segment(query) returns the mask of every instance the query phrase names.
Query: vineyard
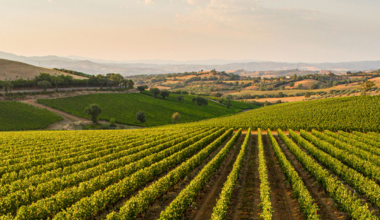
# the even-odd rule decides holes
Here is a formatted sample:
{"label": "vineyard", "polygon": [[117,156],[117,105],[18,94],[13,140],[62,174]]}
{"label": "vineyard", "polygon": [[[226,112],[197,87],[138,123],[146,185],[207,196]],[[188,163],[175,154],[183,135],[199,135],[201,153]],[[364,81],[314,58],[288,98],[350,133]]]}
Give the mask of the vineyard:
{"label": "vineyard", "polygon": [[[152,126],[163,125],[172,123],[171,117],[173,113],[178,112],[181,114],[181,122],[192,122],[217,117],[229,115],[242,111],[243,107],[247,107],[247,105],[239,105],[240,108],[234,107],[228,108],[217,103],[209,101],[208,105],[199,106],[191,100],[195,96],[183,95],[183,101],[178,102],[176,94],[170,94],[170,96],[164,100],[158,98],[156,99],[147,95],[141,94],[93,94],[87,95],[73,97],[53,99],[45,99],[37,100],[41,103],[72,114],[89,119],[89,116],[85,114],[84,110],[88,105],[97,103],[103,111],[98,118],[105,120],[109,120],[114,117],[118,123],[142,126]],[[136,113],[140,111],[145,112],[146,118],[146,122],[143,124],[136,120]],[[256,106],[250,105],[253,107],[258,107]]]}
{"label": "vineyard", "polygon": [[380,134],[372,132],[365,133],[340,131],[334,132],[327,130],[321,132],[316,130],[296,132],[290,129],[286,133],[281,130],[260,130],[256,131],[189,124],[134,130],[97,131],[53,131],[3,132],[0,137],[1,153],[0,170],[0,219],[183,219],[378,219],[380,215]]}
{"label": "vineyard", "polygon": [[23,130],[43,129],[55,122],[62,120],[62,118],[54,113],[51,112],[45,109],[40,109],[23,103],[17,102],[0,102],[0,131]]}

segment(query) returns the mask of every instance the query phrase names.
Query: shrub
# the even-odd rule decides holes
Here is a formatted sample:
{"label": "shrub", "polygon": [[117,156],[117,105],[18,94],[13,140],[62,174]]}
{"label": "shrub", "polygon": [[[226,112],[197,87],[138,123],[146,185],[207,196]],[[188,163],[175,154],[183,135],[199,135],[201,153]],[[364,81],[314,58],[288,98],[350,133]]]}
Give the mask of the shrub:
{"label": "shrub", "polygon": [[174,124],[180,122],[181,118],[181,117],[180,113],[176,112],[172,115],[172,120]]}
{"label": "shrub", "polygon": [[139,111],[136,115],[136,121],[137,119],[140,123],[144,123],[146,121],[145,114],[143,111]]}

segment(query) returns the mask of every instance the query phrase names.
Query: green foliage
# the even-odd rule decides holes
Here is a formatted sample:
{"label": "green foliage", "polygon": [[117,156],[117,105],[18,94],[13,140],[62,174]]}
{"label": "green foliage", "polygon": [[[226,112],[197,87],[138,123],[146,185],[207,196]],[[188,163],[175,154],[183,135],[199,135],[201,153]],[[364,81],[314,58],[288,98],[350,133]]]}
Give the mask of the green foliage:
{"label": "green foliage", "polygon": [[259,216],[265,220],[271,220],[272,218],[272,213],[274,212],[272,207],[271,200],[271,191],[269,182],[268,177],[268,172],[266,164],[264,149],[264,147],[262,141],[262,137],[260,127],[258,130],[258,146],[259,154],[259,165],[258,170],[259,168],[260,188],[260,192],[261,206],[263,211]]}
{"label": "green foliage", "polygon": [[91,117],[91,121],[92,119],[93,124],[98,124],[98,116],[101,114],[102,110],[97,104],[90,104],[89,106],[85,108],[85,114],[90,115]]}
{"label": "green foliage", "polygon": [[184,100],[184,96],[181,95],[177,96],[177,98],[178,102],[182,102]]}
{"label": "green foliage", "polygon": [[288,160],[278,144],[271,131],[268,128],[268,135],[272,145],[274,151],[281,167],[284,173],[292,188],[292,193],[297,199],[301,209],[306,219],[312,220],[321,219],[321,218],[318,214],[319,209],[314,200],[312,196],[311,196],[302,179],[294,168],[290,161]]}
{"label": "green foliage", "polygon": [[[72,97],[55,99],[50,99],[38,100],[39,102],[81,117],[90,118],[82,111],[90,104],[97,103],[102,110],[102,113],[99,117],[99,119],[109,120],[112,118],[116,118],[119,123],[148,126],[152,126],[163,125],[172,123],[171,117],[174,112],[181,112],[181,122],[189,122],[237,113],[242,110],[233,107],[226,109],[225,107],[211,101],[207,106],[200,107],[191,103],[191,99],[195,96],[183,95],[184,99],[181,103],[178,104],[177,97],[181,95],[173,94],[165,100],[159,99],[154,99],[144,93],[149,93],[149,91],[144,91],[143,94],[96,94]],[[136,120],[135,115],[140,110],[145,112],[146,121],[143,125]]]}
{"label": "green foliage", "polygon": [[251,134],[251,129],[248,129],[247,133],[236,160],[233,165],[233,168],[229,175],[228,174],[227,180],[224,184],[222,190],[220,194],[220,198],[218,199],[217,203],[213,209],[213,214],[212,212],[211,220],[222,220],[227,218],[228,209],[231,202],[232,194],[235,188],[236,183],[239,177],[240,172],[241,168],[243,165],[245,154],[246,153]]}
{"label": "green foliage", "polygon": [[141,123],[145,123],[146,121],[145,113],[142,111],[140,111],[136,113],[136,120],[140,122]]}
{"label": "green foliage", "polygon": [[40,109],[27,104],[22,103],[18,102],[0,102],[0,131],[25,130],[42,129],[47,127],[51,124],[58,121],[62,120],[63,118],[45,109]]}
{"label": "green foliage", "polygon": [[198,96],[196,98],[195,96],[192,100],[192,101],[197,103],[198,105],[199,106],[208,105],[208,100],[202,97]]}
{"label": "green foliage", "polygon": [[[228,142],[222,149],[197,175],[189,184],[185,189],[181,191],[179,195],[166,207],[164,211],[162,211],[160,215],[159,220],[173,219],[178,219],[182,216],[183,212],[187,209],[194,200],[199,193],[199,192],[206,184],[210,179],[214,173],[218,170],[220,166],[230,151],[234,146],[241,133],[241,128],[236,133]],[[223,143],[220,140],[219,143]]]}
{"label": "green foliage", "polygon": [[164,99],[170,95],[169,91],[167,90],[162,90],[160,93],[160,94],[163,98]]}
{"label": "green foliage", "polygon": [[161,91],[157,88],[150,88],[150,92],[152,93],[154,98],[157,98],[157,96],[160,92]]}
{"label": "green foliage", "polygon": [[37,84],[37,86],[43,89],[44,89],[45,92],[46,90],[46,89],[51,87],[52,86],[50,82],[46,80],[42,80],[44,81],[39,81]]}
{"label": "green foliage", "polygon": [[141,93],[142,92],[146,89],[145,86],[137,86],[137,91],[138,89]]}
{"label": "green foliage", "polygon": [[181,118],[181,117],[180,113],[176,112],[172,115],[172,120],[174,124],[180,122]]}
{"label": "green foliage", "polygon": [[116,123],[116,122],[115,118],[111,118],[110,121],[110,125],[111,127],[115,127]]}
{"label": "green foliage", "polygon": [[258,128],[267,129],[275,129],[280,128],[286,130],[290,129],[299,130],[303,129],[309,131],[315,129],[320,131],[326,129],[334,131],[342,130],[347,131],[363,131],[361,132],[373,131],[380,132],[380,96],[354,96],[352,97],[344,97],[295,102],[278,104],[256,109],[228,117],[208,120],[205,124],[211,124],[214,126],[225,127],[223,126],[238,128],[242,127],[247,128],[251,127],[254,131]]}
{"label": "green foliage", "polygon": [[[328,171],[321,166],[310,156],[300,148],[278,128],[278,133],[281,138],[295,157],[304,167],[307,171],[319,181],[328,194],[332,196],[336,203],[354,219],[378,219],[368,208],[367,204],[363,205],[361,199],[356,196],[346,189],[344,184],[339,180],[335,177],[331,175]],[[301,137],[294,132],[290,130],[290,134],[292,138],[298,142],[302,147],[307,147],[307,142]]]}

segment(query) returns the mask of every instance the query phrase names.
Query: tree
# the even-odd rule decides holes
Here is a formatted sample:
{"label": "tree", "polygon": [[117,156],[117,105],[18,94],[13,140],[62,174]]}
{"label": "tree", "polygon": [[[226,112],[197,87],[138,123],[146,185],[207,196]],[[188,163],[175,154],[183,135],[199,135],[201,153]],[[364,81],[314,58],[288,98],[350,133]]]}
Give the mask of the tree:
{"label": "tree", "polygon": [[226,103],[228,110],[229,108],[232,104],[231,103],[231,99],[226,99]]}
{"label": "tree", "polygon": [[180,113],[176,112],[172,115],[172,120],[174,124],[180,122],[181,118],[181,117]]}
{"label": "tree", "polygon": [[178,96],[177,98],[178,102],[182,102],[184,100],[184,96]]}
{"label": "tree", "polygon": [[312,84],[310,88],[313,89],[318,89],[319,88],[319,84],[315,83],[313,85]]}
{"label": "tree", "polygon": [[135,83],[134,84],[133,80],[128,80],[126,86],[129,88],[127,89],[132,89],[133,88]]}
{"label": "tree", "polygon": [[155,99],[159,93],[160,95],[160,90],[157,88],[150,88],[150,91],[154,97]]}
{"label": "tree", "polygon": [[44,91],[46,91],[46,89],[52,86],[50,82],[45,80],[43,81],[39,81],[37,84],[38,87],[43,88]]}
{"label": "tree", "polygon": [[99,73],[96,77],[98,82],[100,84],[100,88],[101,90],[103,86],[106,85],[107,81],[107,77],[100,74]]}
{"label": "tree", "polygon": [[303,89],[303,86],[301,82],[299,85],[298,83],[297,89]]}
{"label": "tree", "polygon": [[56,88],[56,91],[58,91],[58,85],[63,83],[65,81],[60,77],[56,76],[52,76],[51,79],[54,84]]}
{"label": "tree", "polygon": [[146,121],[145,113],[142,111],[138,111],[140,112],[137,112],[136,116],[136,120],[137,120],[141,123],[147,122]]}
{"label": "tree", "polygon": [[228,110],[229,108],[232,104],[232,102],[233,96],[231,95],[227,95],[226,98],[226,103]]}
{"label": "tree", "polygon": [[137,86],[137,90],[141,91],[140,92],[140,93],[144,91],[146,89],[145,86]]}
{"label": "tree", "polygon": [[370,89],[376,85],[371,81],[365,81],[364,83],[360,85],[360,89],[362,90],[361,95],[366,96],[367,91],[372,90]]}
{"label": "tree", "polygon": [[92,119],[93,124],[98,124],[98,117],[102,111],[102,109],[96,104],[92,104],[90,105],[85,109],[85,113],[91,116],[91,121]]}
{"label": "tree", "polygon": [[123,82],[124,78],[124,77],[117,73],[118,74],[114,73],[109,73],[106,75],[109,80],[113,82],[117,85],[119,85]]}
{"label": "tree", "polygon": [[307,98],[311,97],[311,93],[310,92],[306,92],[304,96],[306,98]]}
{"label": "tree", "polygon": [[111,118],[110,121],[110,125],[111,127],[115,127],[116,126],[116,122],[115,118]]}
{"label": "tree", "polygon": [[208,105],[208,103],[207,99],[206,99],[202,97],[196,96],[198,97],[195,97],[191,100],[194,102],[195,102],[200,106],[204,105]]}
{"label": "tree", "polygon": [[293,87],[294,86],[294,82],[290,82],[289,85],[289,87]]}
{"label": "tree", "polygon": [[10,81],[4,80],[6,81],[3,81],[1,85],[3,86],[6,93],[8,93],[8,91],[11,92],[11,90],[13,87],[14,86],[12,82]]}
{"label": "tree", "polygon": [[168,90],[162,90],[160,93],[163,98],[164,100],[166,96],[167,98],[170,94]]}

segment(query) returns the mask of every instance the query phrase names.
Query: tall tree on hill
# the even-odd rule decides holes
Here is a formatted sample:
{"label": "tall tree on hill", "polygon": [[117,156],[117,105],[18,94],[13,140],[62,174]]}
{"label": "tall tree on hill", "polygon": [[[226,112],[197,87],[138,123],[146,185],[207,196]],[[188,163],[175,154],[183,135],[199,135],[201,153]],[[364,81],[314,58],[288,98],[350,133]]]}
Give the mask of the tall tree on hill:
{"label": "tall tree on hill", "polygon": [[376,85],[371,81],[367,81],[369,80],[365,81],[362,85],[361,83],[360,88],[362,90],[361,95],[366,96],[366,93],[370,90],[372,90],[370,89]]}
{"label": "tall tree on hill", "polygon": [[85,109],[85,113],[91,116],[91,121],[92,119],[93,124],[98,124],[98,117],[102,111],[102,109],[96,104],[92,104],[90,105]]}
{"label": "tall tree on hill", "polygon": [[9,90],[10,93],[14,85],[13,84],[11,81],[6,80],[1,83],[1,84],[4,88],[4,89],[7,94]]}
{"label": "tall tree on hill", "polygon": [[98,116],[99,116],[101,112],[102,114],[102,109],[96,104],[92,104],[90,105],[83,111],[87,114],[91,116],[91,120],[94,124],[98,124]]}
{"label": "tall tree on hill", "polygon": [[144,123],[146,120],[145,113],[143,111],[139,111],[136,115],[136,121],[137,119],[140,123]]}
{"label": "tall tree on hill", "polygon": [[43,88],[44,91],[46,91],[46,89],[51,87],[52,86],[50,82],[46,80],[42,80],[44,81],[39,81],[37,84],[38,87]]}
{"label": "tall tree on hill", "polygon": [[160,93],[163,98],[164,100],[166,96],[167,98],[170,94],[168,90],[162,90]]}
{"label": "tall tree on hill", "polygon": [[150,88],[150,92],[151,92],[154,98],[156,98],[159,93],[160,95],[160,90],[157,88]]}

